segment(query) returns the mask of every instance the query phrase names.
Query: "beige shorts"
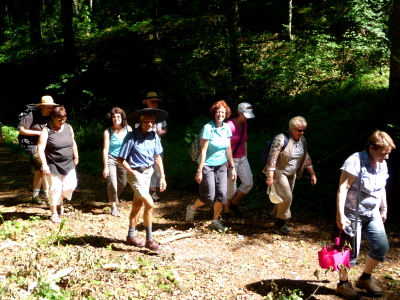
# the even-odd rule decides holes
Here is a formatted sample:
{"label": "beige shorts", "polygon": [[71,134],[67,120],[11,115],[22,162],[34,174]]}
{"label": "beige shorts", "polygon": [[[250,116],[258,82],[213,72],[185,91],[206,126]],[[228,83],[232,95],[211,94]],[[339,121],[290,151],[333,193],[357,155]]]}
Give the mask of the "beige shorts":
{"label": "beige shorts", "polygon": [[134,192],[135,196],[135,198],[149,198],[150,196],[149,190],[150,188],[151,177],[153,173],[154,169],[152,168],[148,168],[143,171],[143,173],[142,173],[138,171],[134,170],[134,174],[127,173],[127,181],[131,186]]}

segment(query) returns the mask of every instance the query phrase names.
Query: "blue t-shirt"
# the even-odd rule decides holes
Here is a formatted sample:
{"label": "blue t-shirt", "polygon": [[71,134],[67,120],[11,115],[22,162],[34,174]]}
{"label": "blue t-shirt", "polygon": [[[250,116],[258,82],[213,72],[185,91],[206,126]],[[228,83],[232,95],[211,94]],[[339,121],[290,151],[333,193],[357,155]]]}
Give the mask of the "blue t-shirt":
{"label": "blue t-shirt", "polygon": [[129,132],[126,136],[118,156],[123,158],[127,161],[131,168],[146,167],[151,167],[154,163],[154,156],[161,154],[163,151],[158,135],[153,131],[151,131],[143,135],[139,127],[134,129],[133,132]]}
{"label": "blue t-shirt", "polygon": [[382,161],[380,170],[378,171],[373,167],[369,159],[367,151],[363,151],[352,154],[344,163],[341,169],[357,177],[348,190],[345,205],[345,207],[355,212],[357,200],[358,177],[360,169],[360,156],[361,154],[362,166],[362,170],[361,189],[360,198],[359,215],[368,217],[372,217],[379,213],[379,209],[381,201],[382,189],[385,189],[386,183],[389,176],[386,162]]}
{"label": "blue t-shirt", "polygon": [[229,139],[232,135],[230,127],[224,122],[219,133],[218,130],[215,126],[213,119],[203,127],[201,135],[201,139],[209,140],[206,157],[204,165],[209,166],[218,166],[226,163],[227,159],[225,153],[229,145],[230,141]]}
{"label": "blue t-shirt", "polygon": [[122,133],[120,136],[116,136],[111,128],[109,128],[109,132],[111,133],[109,148],[109,154],[115,157],[118,157],[123,141],[128,132],[128,128],[126,126],[125,129],[123,136]]}

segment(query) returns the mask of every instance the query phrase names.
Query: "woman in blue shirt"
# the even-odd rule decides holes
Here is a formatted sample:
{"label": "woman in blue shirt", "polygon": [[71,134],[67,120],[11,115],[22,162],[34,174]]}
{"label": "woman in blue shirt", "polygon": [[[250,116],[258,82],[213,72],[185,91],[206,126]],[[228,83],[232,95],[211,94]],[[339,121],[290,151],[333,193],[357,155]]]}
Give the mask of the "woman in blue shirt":
{"label": "woman in blue shirt", "polygon": [[225,232],[226,228],[219,219],[223,206],[226,202],[228,161],[229,161],[229,167],[232,171],[232,180],[236,180],[236,174],[230,143],[230,139],[232,135],[230,127],[223,121],[231,116],[231,110],[223,99],[213,104],[210,109],[210,113],[212,120],[203,127],[201,135],[201,152],[199,158],[199,163],[197,172],[195,178],[199,185],[199,190],[200,196],[193,205],[187,205],[186,221],[194,223],[194,216],[196,209],[206,204],[213,205],[214,211],[213,220],[208,228],[221,232]]}
{"label": "woman in blue shirt", "polygon": [[117,163],[117,158],[124,139],[128,132],[132,131],[131,127],[127,123],[126,114],[120,107],[113,107],[107,115],[107,121],[109,128],[104,131],[103,161],[104,166],[103,175],[107,180],[107,184],[108,198],[111,203],[111,214],[114,216],[118,216],[118,210],[117,205],[119,196],[123,190],[126,184],[126,172],[124,168]]}
{"label": "woman in blue shirt", "polygon": [[[342,170],[337,197],[337,225],[341,231],[350,226],[357,232],[351,239],[351,244],[357,246],[352,248],[352,254],[350,263],[353,267],[356,263],[361,241],[361,231],[367,237],[370,247],[362,274],[355,284],[357,288],[365,290],[371,295],[375,297],[380,297],[383,293],[383,289],[375,283],[371,275],[372,272],[379,263],[385,261],[386,255],[389,249],[389,245],[384,226],[387,215],[386,192],[385,188],[387,179],[389,177],[386,162],[392,150],[396,148],[390,136],[384,132],[377,130],[368,138],[366,150],[353,154],[346,160],[341,169]],[[357,299],[361,298],[360,294],[354,290],[351,284],[348,280],[348,271],[345,267],[339,271],[340,281],[337,287],[336,292],[348,299]],[[358,178],[360,171],[360,167],[362,172],[358,215],[358,221],[355,225],[355,214],[357,207]]]}

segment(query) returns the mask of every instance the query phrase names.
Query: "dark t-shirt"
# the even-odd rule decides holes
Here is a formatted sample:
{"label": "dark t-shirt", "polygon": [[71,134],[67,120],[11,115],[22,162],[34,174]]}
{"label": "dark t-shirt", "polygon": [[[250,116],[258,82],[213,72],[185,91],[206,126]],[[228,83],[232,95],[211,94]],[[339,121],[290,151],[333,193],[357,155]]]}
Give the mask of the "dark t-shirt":
{"label": "dark t-shirt", "polygon": [[[51,115],[47,116],[42,115],[40,110],[38,111],[31,112],[22,120],[21,125],[22,126],[27,129],[41,131],[45,126],[45,125],[51,121]],[[39,137],[40,136],[26,136],[26,137],[33,145],[37,145]]]}

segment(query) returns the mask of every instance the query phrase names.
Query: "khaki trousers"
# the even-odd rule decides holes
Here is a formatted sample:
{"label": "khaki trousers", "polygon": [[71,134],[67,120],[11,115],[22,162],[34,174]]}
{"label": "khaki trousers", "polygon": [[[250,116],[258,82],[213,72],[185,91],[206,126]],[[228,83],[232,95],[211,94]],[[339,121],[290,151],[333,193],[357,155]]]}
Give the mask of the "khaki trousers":
{"label": "khaki trousers", "polygon": [[272,214],[278,218],[283,219],[287,219],[291,218],[291,214],[290,207],[292,202],[294,185],[295,183],[296,175],[290,176],[292,177],[288,177],[282,174],[278,179],[274,181],[274,185],[276,190],[277,195],[278,195],[282,198],[283,202],[275,205]]}

